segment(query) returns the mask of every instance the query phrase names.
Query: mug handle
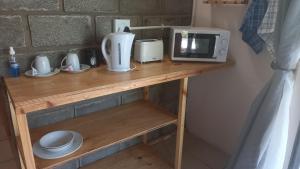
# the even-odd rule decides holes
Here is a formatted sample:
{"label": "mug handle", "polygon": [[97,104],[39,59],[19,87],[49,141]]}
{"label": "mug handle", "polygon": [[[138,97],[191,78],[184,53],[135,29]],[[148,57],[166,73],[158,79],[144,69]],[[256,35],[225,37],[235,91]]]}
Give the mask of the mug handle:
{"label": "mug handle", "polygon": [[35,69],[33,66],[33,65],[35,62],[35,61],[34,59],[31,63],[31,69]]}
{"label": "mug handle", "polygon": [[63,62],[66,60],[67,56],[66,56],[62,59],[61,64],[61,69],[63,66]]}
{"label": "mug handle", "polygon": [[106,46],[107,42],[110,38],[110,35],[106,35],[108,36],[105,36],[102,42],[101,48],[102,52],[103,55],[105,60],[106,60],[108,68],[112,67],[111,66],[110,57],[108,53],[107,54]]}
{"label": "mug handle", "polygon": [[33,60],[31,63],[32,76],[36,76],[38,73],[37,69],[32,65],[34,64],[36,60]]}

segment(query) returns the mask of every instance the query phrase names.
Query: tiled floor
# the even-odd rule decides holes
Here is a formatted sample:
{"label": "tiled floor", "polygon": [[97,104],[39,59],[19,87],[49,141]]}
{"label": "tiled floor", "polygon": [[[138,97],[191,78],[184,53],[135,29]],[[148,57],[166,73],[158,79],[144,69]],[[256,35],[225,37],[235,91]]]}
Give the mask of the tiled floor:
{"label": "tiled floor", "polygon": [[[221,151],[202,140],[195,137],[187,132],[186,132],[184,141],[183,154],[183,169],[223,169],[227,161],[229,156],[225,153]],[[174,162],[175,138],[171,138],[167,140],[166,140],[155,145],[154,146],[157,151],[161,154],[162,158],[163,158],[171,163],[173,163]]]}
{"label": "tiled floor", "polygon": [[18,162],[16,149],[14,145],[12,143],[10,139],[10,136],[8,126],[8,122],[6,114],[4,114],[3,105],[2,106],[3,103],[0,99],[0,169],[19,169],[19,164]]}

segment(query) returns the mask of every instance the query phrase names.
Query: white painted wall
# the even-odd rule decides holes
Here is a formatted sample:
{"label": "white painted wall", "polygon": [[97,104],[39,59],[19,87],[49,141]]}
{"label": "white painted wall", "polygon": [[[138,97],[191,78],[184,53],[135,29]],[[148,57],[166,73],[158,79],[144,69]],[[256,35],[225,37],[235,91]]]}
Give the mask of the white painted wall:
{"label": "white painted wall", "polygon": [[212,17],[211,12],[212,8],[211,5],[202,3],[205,0],[194,0],[194,9],[193,14],[194,16],[192,22],[193,26],[204,26],[208,27],[211,26],[212,22]]}
{"label": "white painted wall", "polygon": [[[235,60],[236,64],[233,68],[225,69],[205,74],[201,76],[190,79],[190,91],[188,99],[187,127],[190,132],[230,154],[237,142],[240,132],[245,120],[251,104],[255,97],[269,79],[272,73],[270,68],[271,58],[265,53],[258,56],[241,40],[241,34],[239,30],[246,8],[244,5],[224,6],[219,6],[207,7],[201,3],[197,3],[198,13],[196,17],[196,26],[206,26],[210,23],[214,26],[228,29],[232,32],[229,55]],[[207,21],[204,16],[208,16],[211,21]],[[199,2],[203,0],[196,0]],[[197,16],[202,14],[203,16]]]}

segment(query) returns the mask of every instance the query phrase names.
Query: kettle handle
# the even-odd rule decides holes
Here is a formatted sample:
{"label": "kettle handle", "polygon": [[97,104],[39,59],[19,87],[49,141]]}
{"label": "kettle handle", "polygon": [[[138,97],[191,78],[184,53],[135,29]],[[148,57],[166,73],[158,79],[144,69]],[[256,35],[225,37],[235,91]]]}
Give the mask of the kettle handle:
{"label": "kettle handle", "polygon": [[108,66],[109,69],[111,65],[111,63],[109,58],[109,54],[107,53],[106,46],[107,42],[110,38],[110,35],[106,35],[108,36],[105,36],[102,42],[101,49],[104,57]]}

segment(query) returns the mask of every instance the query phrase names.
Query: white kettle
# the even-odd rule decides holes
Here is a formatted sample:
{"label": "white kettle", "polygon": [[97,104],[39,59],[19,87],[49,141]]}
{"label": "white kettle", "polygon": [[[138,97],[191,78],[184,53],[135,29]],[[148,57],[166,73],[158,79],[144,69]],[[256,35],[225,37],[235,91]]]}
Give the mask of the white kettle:
{"label": "white kettle", "polygon": [[[118,32],[116,33],[112,33],[104,37],[101,48],[102,50],[103,55],[107,63],[108,69],[108,70],[118,72],[123,72],[131,70],[130,65],[131,51],[133,42],[135,35],[131,33],[122,32]],[[111,42],[110,48],[109,48],[107,52],[107,48],[106,48],[108,40]]]}

